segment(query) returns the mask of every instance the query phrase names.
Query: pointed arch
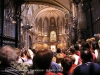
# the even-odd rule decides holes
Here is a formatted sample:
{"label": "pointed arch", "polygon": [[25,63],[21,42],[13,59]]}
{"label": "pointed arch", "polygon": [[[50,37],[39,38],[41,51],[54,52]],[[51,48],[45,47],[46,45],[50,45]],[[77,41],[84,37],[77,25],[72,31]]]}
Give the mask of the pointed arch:
{"label": "pointed arch", "polygon": [[55,26],[56,22],[55,23],[55,19],[56,18],[52,17],[50,19],[50,26]]}
{"label": "pointed arch", "polygon": [[59,29],[58,33],[61,34],[62,32],[62,21],[59,16],[57,19],[58,31]]}
{"label": "pointed arch", "polygon": [[59,23],[60,19],[58,15],[57,20],[57,25],[59,28]]}
{"label": "pointed arch", "polygon": [[42,18],[40,18],[38,22],[38,33],[41,34],[42,34]]}
{"label": "pointed arch", "polygon": [[46,16],[43,22],[43,31],[44,35],[47,35],[48,33],[48,18]]}

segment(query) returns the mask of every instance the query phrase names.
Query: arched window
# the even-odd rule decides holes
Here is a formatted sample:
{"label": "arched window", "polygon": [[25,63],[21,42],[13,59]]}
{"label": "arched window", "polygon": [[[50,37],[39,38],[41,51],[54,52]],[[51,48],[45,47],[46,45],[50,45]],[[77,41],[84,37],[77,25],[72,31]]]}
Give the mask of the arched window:
{"label": "arched window", "polygon": [[42,20],[41,17],[38,23],[38,34],[42,34]]}
{"label": "arched window", "polygon": [[44,35],[47,35],[48,33],[48,20],[49,19],[45,18],[43,23],[44,23],[43,31]]}

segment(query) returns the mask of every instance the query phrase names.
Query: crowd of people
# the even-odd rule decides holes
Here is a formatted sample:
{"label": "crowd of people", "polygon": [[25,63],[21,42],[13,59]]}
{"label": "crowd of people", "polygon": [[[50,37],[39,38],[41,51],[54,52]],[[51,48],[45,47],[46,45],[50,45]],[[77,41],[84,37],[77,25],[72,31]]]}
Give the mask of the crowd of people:
{"label": "crowd of people", "polygon": [[72,45],[69,49],[63,50],[59,48],[57,48],[56,52],[52,52],[52,50],[45,49],[39,50],[38,51],[35,49],[27,49],[29,50],[15,48],[8,45],[3,46],[0,50],[0,75],[100,75],[100,41],[97,42],[94,37],[86,40],[80,40],[75,43],[77,44]]}

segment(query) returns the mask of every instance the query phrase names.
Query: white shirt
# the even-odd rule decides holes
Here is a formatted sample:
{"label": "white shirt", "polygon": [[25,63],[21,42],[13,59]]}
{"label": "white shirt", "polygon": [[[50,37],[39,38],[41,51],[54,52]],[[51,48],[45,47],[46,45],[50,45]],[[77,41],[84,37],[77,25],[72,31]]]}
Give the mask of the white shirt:
{"label": "white shirt", "polygon": [[94,50],[94,53],[97,59],[98,56],[98,50]]}
{"label": "white shirt", "polygon": [[75,57],[75,61],[74,64],[78,65],[79,59],[80,57],[78,55],[74,54],[73,56]]}

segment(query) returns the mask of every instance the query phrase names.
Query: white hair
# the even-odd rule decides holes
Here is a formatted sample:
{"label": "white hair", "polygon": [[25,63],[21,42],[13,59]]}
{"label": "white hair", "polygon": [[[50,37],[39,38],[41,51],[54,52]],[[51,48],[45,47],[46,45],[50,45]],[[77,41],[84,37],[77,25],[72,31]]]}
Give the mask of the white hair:
{"label": "white hair", "polygon": [[16,61],[18,56],[12,47],[11,47],[7,45],[5,46],[3,46],[0,51],[0,58],[1,62],[2,62],[8,63],[9,61],[9,65],[12,61]]}

